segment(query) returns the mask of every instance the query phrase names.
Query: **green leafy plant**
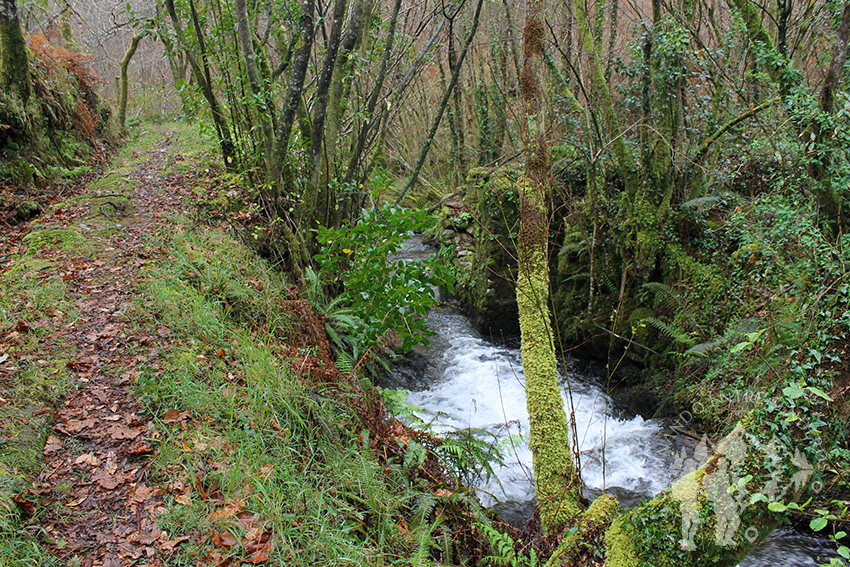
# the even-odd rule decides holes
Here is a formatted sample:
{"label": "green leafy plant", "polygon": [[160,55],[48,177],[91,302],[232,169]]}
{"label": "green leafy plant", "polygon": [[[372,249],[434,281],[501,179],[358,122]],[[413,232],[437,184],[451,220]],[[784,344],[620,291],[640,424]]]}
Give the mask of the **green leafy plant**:
{"label": "green leafy plant", "polygon": [[411,232],[420,232],[434,225],[434,220],[424,211],[415,211],[387,205],[379,209],[364,210],[361,219],[353,224],[337,228],[319,227],[317,238],[322,248],[316,259],[320,266],[319,273],[322,282],[341,291],[332,305],[335,309],[334,325],[341,330],[336,336],[348,343],[357,358],[373,349],[381,351],[395,339],[399,339],[401,348],[405,353],[417,343],[428,344],[428,337],[433,335],[424,322],[427,312],[438,303],[433,289],[438,286],[450,286],[450,280],[445,270],[438,264],[434,254],[424,261],[406,261],[395,256],[403,247]]}

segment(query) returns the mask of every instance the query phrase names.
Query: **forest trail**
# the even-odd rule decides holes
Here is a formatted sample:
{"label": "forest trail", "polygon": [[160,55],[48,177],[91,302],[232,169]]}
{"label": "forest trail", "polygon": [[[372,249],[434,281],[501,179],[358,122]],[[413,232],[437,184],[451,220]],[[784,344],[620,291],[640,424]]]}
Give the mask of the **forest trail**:
{"label": "forest trail", "polygon": [[[129,565],[158,565],[158,559],[188,537],[172,540],[156,526],[165,489],[150,483],[148,469],[156,452],[156,431],[129,387],[139,373],[135,366],[143,361],[146,371],[157,368],[158,343],[170,337],[168,328],[141,329],[131,321],[132,304],[144,265],[164,253],[151,245],[150,233],[168,230],[168,215],[179,214],[188,201],[189,187],[178,175],[163,176],[164,164],[175,157],[170,154],[170,140],[168,136],[132,157],[132,166],[125,171],[123,194],[109,183],[92,182],[39,219],[36,227],[47,240],[29,256],[32,262],[47,261],[38,278],[60,276],[67,284],[67,298],[73,303],[76,317],[58,311],[42,325],[53,327],[40,342],[41,350],[29,351],[30,364],[47,366],[55,355],[50,348],[63,343],[73,352],[65,365],[70,371],[70,393],[54,413],[55,423],[43,450],[44,466],[35,484],[15,500],[30,512],[41,510],[32,521],[43,529],[53,553],[65,562],[86,567]],[[85,234],[86,241],[62,247],[63,231],[72,226]],[[16,330],[5,339],[13,344],[31,331],[28,324],[20,320]],[[34,239],[23,238],[17,251],[25,256]],[[95,230],[97,224],[106,221],[105,230]],[[0,269],[9,270],[11,261]],[[0,372],[11,370],[0,365]]]}

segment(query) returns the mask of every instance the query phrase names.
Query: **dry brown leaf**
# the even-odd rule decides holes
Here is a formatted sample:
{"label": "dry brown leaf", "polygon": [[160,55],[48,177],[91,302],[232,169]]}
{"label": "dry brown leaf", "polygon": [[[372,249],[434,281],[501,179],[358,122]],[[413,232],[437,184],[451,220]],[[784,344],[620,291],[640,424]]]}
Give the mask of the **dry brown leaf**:
{"label": "dry brown leaf", "polygon": [[111,490],[117,487],[119,483],[115,478],[103,469],[97,469],[92,476],[92,480],[105,489]]}
{"label": "dry brown leaf", "polygon": [[96,420],[89,418],[81,420],[70,419],[65,422],[65,429],[70,432],[79,432],[85,429],[92,427],[96,424]]}
{"label": "dry brown leaf", "polygon": [[122,424],[115,424],[109,427],[108,433],[112,439],[118,440],[125,439],[134,439],[142,433],[142,429],[132,429]]}
{"label": "dry brown leaf", "polygon": [[186,506],[191,505],[192,501],[192,499],[191,494],[187,492],[187,493],[181,495],[175,498],[175,501],[180,504]]}
{"label": "dry brown leaf", "polygon": [[74,507],[78,506],[84,502],[88,497],[88,493],[86,493],[86,494],[72,501],[67,503],[66,506],[70,507]]}
{"label": "dry brown leaf", "polygon": [[114,451],[109,451],[106,457],[106,462],[104,468],[110,475],[114,475],[118,469],[116,455]]}
{"label": "dry brown leaf", "polygon": [[94,467],[100,466],[101,460],[94,455],[90,453],[79,455],[74,461],[74,464],[87,464]]}
{"label": "dry brown leaf", "polygon": [[215,520],[222,520],[236,516],[243,509],[244,501],[228,501],[223,508],[217,510],[211,514],[211,518]]}
{"label": "dry brown leaf", "polygon": [[181,412],[176,409],[169,409],[163,416],[162,421],[165,423],[176,423],[185,420],[189,417],[189,412]]}
{"label": "dry brown leaf", "polygon": [[169,552],[173,550],[175,546],[190,539],[190,536],[180,536],[174,539],[166,541],[159,545],[159,549]]}
{"label": "dry brown leaf", "polygon": [[56,452],[62,449],[63,445],[61,438],[57,436],[53,435],[49,435],[46,441],[44,449],[44,453],[48,454]]}
{"label": "dry brown leaf", "polygon": [[213,531],[211,535],[214,544],[220,547],[231,547],[237,545],[240,541],[231,533],[226,531],[222,533],[217,532]]}
{"label": "dry brown leaf", "polygon": [[156,490],[155,488],[144,485],[138,485],[134,487],[130,501],[129,499],[130,503],[139,503],[144,502],[154,497]]}
{"label": "dry brown leaf", "polygon": [[261,479],[268,480],[272,478],[274,475],[275,464],[269,464],[260,468],[259,472],[259,476]]}

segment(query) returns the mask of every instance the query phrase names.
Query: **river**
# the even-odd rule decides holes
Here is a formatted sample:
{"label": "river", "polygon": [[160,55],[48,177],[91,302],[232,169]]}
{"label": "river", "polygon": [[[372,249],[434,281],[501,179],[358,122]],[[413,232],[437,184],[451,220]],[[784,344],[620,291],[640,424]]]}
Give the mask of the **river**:
{"label": "river", "polygon": [[[522,365],[518,345],[484,339],[465,315],[450,306],[432,310],[428,320],[429,327],[437,333],[428,347],[419,346],[399,365],[385,386],[410,390],[406,403],[420,407],[419,414],[436,431],[464,428],[480,429],[499,442],[506,457],[506,465],[496,470],[498,477],[477,486],[482,503],[500,510],[509,521],[520,524],[533,508],[533,486]],[[627,506],[653,496],[668,486],[681,474],[685,460],[692,455],[697,444],[694,437],[677,433],[663,420],[645,418],[628,410],[621,401],[606,395],[605,378],[592,370],[592,366],[573,361],[568,365],[569,389],[565,378],[562,383],[566,407],[574,409],[585,495],[591,499],[605,489]],[[806,567],[820,565],[835,556],[834,545],[826,538],[788,527],[777,530],[741,563],[739,567]],[[408,242],[404,256],[412,260],[431,251],[418,240]]]}

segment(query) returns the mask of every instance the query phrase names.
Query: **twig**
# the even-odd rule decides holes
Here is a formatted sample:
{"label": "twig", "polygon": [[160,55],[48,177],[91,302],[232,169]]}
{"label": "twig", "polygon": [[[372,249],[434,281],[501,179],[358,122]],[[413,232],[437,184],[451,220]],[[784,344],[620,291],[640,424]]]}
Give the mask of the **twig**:
{"label": "twig", "polygon": [[112,221],[114,222],[118,222],[118,220],[109,214],[105,211],[104,206],[101,206],[99,209],[101,214],[103,214],[107,219]]}
{"label": "twig", "polygon": [[629,343],[642,348],[656,355],[660,355],[661,354],[654,350],[631,339],[622,336],[595,323],[594,322],[594,326],[599,329],[608,333],[617,338],[625,341]]}

